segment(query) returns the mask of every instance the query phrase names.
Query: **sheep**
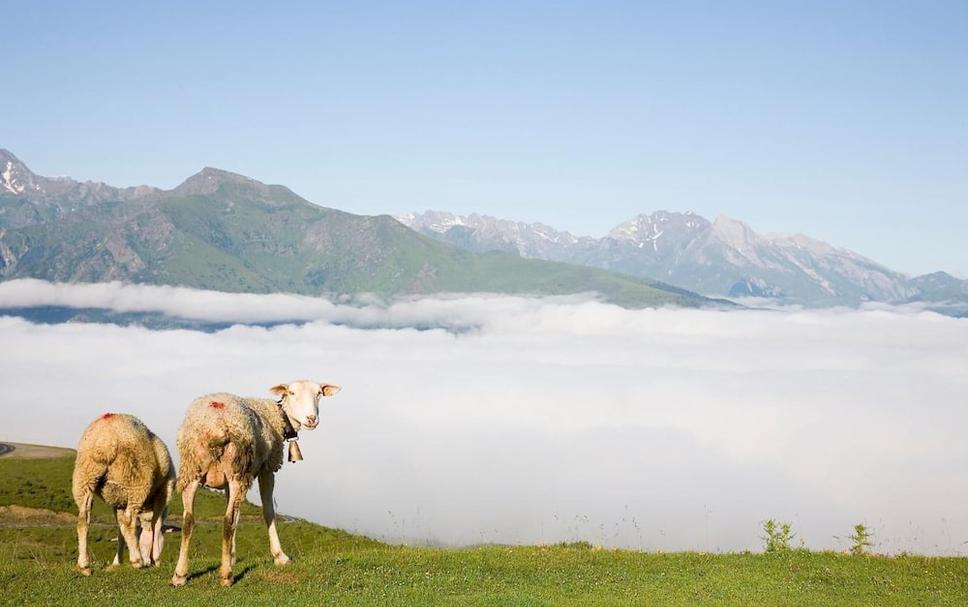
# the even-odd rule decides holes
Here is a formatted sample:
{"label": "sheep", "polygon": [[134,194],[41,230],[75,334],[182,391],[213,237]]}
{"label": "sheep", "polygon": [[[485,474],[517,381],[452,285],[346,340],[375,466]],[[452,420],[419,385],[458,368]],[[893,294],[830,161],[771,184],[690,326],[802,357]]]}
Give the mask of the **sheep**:
{"label": "sheep", "polygon": [[[191,403],[178,433],[177,443],[180,459],[178,488],[182,493],[184,510],[181,542],[178,560],[171,582],[172,586],[183,586],[187,581],[189,551],[194,523],[193,509],[196,490],[202,485],[212,488],[226,488],[227,504],[223,522],[221,563],[219,572],[221,584],[229,587],[232,583],[232,567],[235,561],[235,538],[241,504],[254,479],[258,479],[264,521],[268,529],[269,551],[276,565],[286,565],[290,560],[282,549],[276,528],[273,500],[274,474],[282,467],[284,442],[294,439],[302,428],[313,430],[318,426],[319,397],[336,395],[340,386],[302,380],[275,386],[269,390],[280,400],[241,397],[226,393],[216,393],[197,398]],[[290,442],[290,461],[301,459],[296,442]]]}
{"label": "sheep", "polygon": [[[168,450],[163,441],[149,430],[139,419],[131,415],[116,413],[105,413],[97,418],[86,428],[79,443],[72,480],[72,493],[78,508],[77,530],[78,540],[78,568],[83,575],[91,575],[87,537],[94,494],[100,496],[107,505],[114,508],[119,530],[116,552],[112,566],[119,565],[126,545],[131,565],[136,568],[158,564],[164,541],[162,525],[175,483],[174,470]],[[139,520],[141,527],[140,544],[137,535]]]}

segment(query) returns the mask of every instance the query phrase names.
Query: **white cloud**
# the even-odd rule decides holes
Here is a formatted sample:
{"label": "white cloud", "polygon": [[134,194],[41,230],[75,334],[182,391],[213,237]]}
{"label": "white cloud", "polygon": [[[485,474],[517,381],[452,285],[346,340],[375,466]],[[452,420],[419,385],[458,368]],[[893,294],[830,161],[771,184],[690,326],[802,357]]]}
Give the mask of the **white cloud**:
{"label": "white cloud", "polygon": [[[759,521],[772,516],[789,519],[810,547],[835,547],[856,521],[874,526],[881,549],[961,553],[967,540],[968,446],[961,433],[968,418],[968,322],[917,310],[733,311],[662,309],[631,311],[591,300],[470,296],[351,306],[291,295],[238,295],[170,288],[111,285],[64,286],[32,281],[0,283],[0,306],[63,305],[160,312],[214,321],[316,320],[302,326],[236,327],[214,333],[78,324],[39,326],[14,318],[0,318],[0,409],[4,422],[0,439],[71,445],[89,420],[105,410],[128,410],[140,416],[171,445],[186,404],[196,396],[219,389],[258,396],[278,382],[304,377],[341,383],[345,391],[324,403],[321,428],[300,439],[307,461],[283,467],[278,483],[280,510],[378,536],[446,542],[547,542],[576,537],[598,543],[657,549],[745,549],[759,546]],[[468,331],[416,330],[407,326],[472,329]]]}

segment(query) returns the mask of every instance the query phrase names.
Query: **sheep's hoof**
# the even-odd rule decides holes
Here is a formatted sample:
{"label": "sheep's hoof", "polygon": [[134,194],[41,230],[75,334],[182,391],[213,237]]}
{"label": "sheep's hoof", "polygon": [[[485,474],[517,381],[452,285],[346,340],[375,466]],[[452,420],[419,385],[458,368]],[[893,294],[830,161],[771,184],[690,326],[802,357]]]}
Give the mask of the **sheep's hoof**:
{"label": "sheep's hoof", "polygon": [[229,577],[222,577],[220,580],[220,584],[224,587],[229,587],[231,586],[233,582],[231,576]]}
{"label": "sheep's hoof", "polygon": [[174,574],[171,580],[171,586],[176,587],[181,587],[185,585],[187,580],[187,576],[181,576]]}
{"label": "sheep's hoof", "polygon": [[89,576],[93,573],[91,569],[88,565],[87,567],[78,567],[78,569],[81,575],[85,576]]}
{"label": "sheep's hoof", "polygon": [[290,564],[291,560],[286,554],[282,553],[274,558],[274,563],[277,565],[285,565]]}
{"label": "sheep's hoof", "polygon": [[141,569],[144,565],[142,561],[140,560],[136,560],[138,561],[131,561],[131,566],[136,569]]}

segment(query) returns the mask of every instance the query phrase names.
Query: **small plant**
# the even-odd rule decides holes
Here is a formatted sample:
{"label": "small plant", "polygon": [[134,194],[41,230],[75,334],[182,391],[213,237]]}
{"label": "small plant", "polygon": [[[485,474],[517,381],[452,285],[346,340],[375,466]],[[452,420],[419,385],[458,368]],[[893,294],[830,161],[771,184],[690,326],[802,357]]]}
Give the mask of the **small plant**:
{"label": "small plant", "polygon": [[859,523],[854,526],[854,533],[847,537],[852,543],[850,550],[850,554],[857,556],[863,555],[867,553],[867,549],[873,546],[872,537],[872,532],[866,525]]}
{"label": "small plant", "polygon": [[773,519],[769,519],[763,523],[763,528],[765,535],[760,538],[765,542],[764,547],[766,553],[777,553],[787,551],[791,549],[791,542],[795,536],[790,523],[777,521]]}

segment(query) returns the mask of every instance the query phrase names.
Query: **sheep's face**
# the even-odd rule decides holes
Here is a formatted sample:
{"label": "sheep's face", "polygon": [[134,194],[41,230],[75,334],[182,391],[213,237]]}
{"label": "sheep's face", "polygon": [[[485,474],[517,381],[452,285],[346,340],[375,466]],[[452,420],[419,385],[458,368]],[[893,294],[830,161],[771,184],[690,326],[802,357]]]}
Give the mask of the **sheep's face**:
{"label": "sheep's face", "polygon": [[273,394],[282,397],[282,404],[283,408],[297,432],[304,427],[310,430],[315,429],[319,424],[318,407],[320,398],[335,395],[341,388],[335,385],[301,380],[285,384],[281,384],[269,389]]}

